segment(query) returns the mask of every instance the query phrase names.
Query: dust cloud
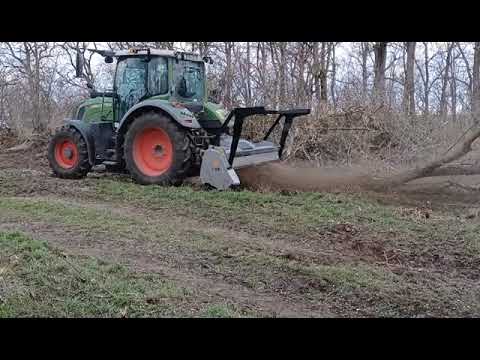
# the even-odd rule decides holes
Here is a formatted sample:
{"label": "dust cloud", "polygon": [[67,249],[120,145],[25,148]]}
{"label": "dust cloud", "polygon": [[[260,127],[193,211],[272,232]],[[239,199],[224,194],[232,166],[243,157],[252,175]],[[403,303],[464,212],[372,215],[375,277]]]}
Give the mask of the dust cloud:
{"label": "dust cloud", "polygon": [[308,164],[296,165],[291,165],[283,163],[270,163],[236,170],[244,187],[254,190],[277,191],[301,191],[350,192],[360,191],[369,187],[373,180],[372,176],[364,170],[358,168],[344,167],[320,167],[308,166]]}

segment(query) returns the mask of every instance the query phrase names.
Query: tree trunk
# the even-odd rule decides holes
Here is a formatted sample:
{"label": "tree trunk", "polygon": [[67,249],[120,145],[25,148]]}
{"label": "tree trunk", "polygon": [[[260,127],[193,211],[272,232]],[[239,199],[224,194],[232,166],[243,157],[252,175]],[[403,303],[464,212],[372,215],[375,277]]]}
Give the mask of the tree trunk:
{"label": "tree trunk", "polygon": [[320,93],[320,71],[319,50],[319,44],[318,42],[314,42],[313,47],[313,69],[314,87],[314,91],[317,102],[318,103],[319,103],[321,98]]}
{"label": "tree trunk", "polygon": [[472,110],[475,116],[480,116],[480,42],[475,42],[474,55],[472,86],[472,105],[471,103]]}
{"label": "tree trunk", "polygon": [[327,86],[327,58],[328,54],[327,49],[327,43],[323,42],[322,43],[320,57],[320,71],[319,75],[320,85],[320,100],[322,103],[326,103],[328,99]]}
{"label": "tree trunk", "polygon": [[280,74],[279,87],[279,104],[280,108],[285,107],[286,101],[286,43],[284,42],[280,42],[279,45],[279,51],[280,55],[279,60],[279,70]]}
{"label": "tree trunk", "polygon": [[362,83],[363,99],[366,100],[366,98],[368,90],[368,69],[367,65],[369,49],[368,43],[363,43],[362,41],[361,45],[362,51],[361,57],[362,55]]}
{"label": "tree trunk", "polygon": [[41,87],[40,80],[40,62],[39,49],[37,44],[33,42],[34,65],[34,94],[33,92],[34,98],[34,130],[37,132],[43,132],[44,128],[42,120],[41,107],[41,90],[40,85]]}
{"label": "tree trunk", "polygon": [[5,86],[4,84],[0,84],[0,127],[1,129],[3,125],[4,127],[6,123],[7,122],[5,118],[5,109],[4,102],[5,104],[4,98]]}
{"label": "tree trunk", "polygon": [[429,106],[430,86],[430,80],[429,61],[428,43],[424,41],[424,46],[425,50],[424,55],[425,67],[425,71],[424,92],[424,115],[429,115],[429,111],[430,105]]}
{"label": "tree trunk", "polygon": [[295,104],[296,106],[305,105],[306,96],[305,87],[305,81],[304,77],[305,69],[306,58],[305,49],[305,45],[302,43],[298,43],[298,50],[297,54],[298,60],[297,84],[296,85],[297,91]]}
{"label": "tree trunk", "polygon": [[263,95],[262,100],[262,104],[266,106],[268,98],[267,95],[267,65],[268,55],[265,47],[265,43],[260,43],[259,45],[261,52],[261,69],[262,93]]}
{"label": "tree trunk", "polygon": [[447,107],[447,90],[449,78],[449,74],[451,66],[450,64],[451,62],[451,58],[453,46],[453,43],[448,45],[447,52],[446,62],[443,74],[442,85],[441,95],[440,102],[440,115],[445,118],[447,115],[448,108]]}
{"label": "tree trunk", "polygon": [[334,108],[335,110],[337,106],[337,104],[335,91],[336,79],[336,52],[335,54],[336,44],[332,42],[332,50],[331,54],[332,58],[332,75],[330,85],[330,89],[331,97]]}
{"label": "tree trunk", "polygon": [[404,101],[405,106],[404,110],[406,114],[411,116],[415,114],[415,89],[414,82],[415,56],[416,42],[406,42],[406,57],[407,57],[405,73]]}
{"label": "tree trunk", "polygon": [[273,108],[278,110],[278,96],[279,74],[278,76],[279,71],[279,67],[277,57],[276,55],[277,51],[274,42],[269,43],[271,61],[275,76],[274,75],[273,85],[270,92],[271,94],[271,103]]}
{"label": "tree trunk", "polygon": [[248,41],[246,49],[247,53],[246,60],[246,78],[247,92],[246,103],[247,107],[252,105],[251,92],[251,77],[250,72],[251,68],[250,53],[250,44]]}
{"label": "tree trunk", "polygon": [[225,79],[225,89],[224,104],[227,109],[229,109],[233,106],[232,93],[233,80],[232,57],[233,43],[229,42],[225,42],[224,44],[226,60]]}
{"label": "tree trunk", "polygon": [[453,121],[456,121],[457,115],[457,92],[456,79],[455,58],[453,58],[451,62],[450,79],[450,87],[451,107],[452,117]]}
{"label": "tree trunk", "polygon": [[381,42],[374,45],[375,60],[374,69],[374,96],[378,99],[383,103],[385,96],[385,73],[387,50],[387,42]]}
{"label": "tree trunk", "polygon": [[447,176],[459,176],[476,175],[480,175],[480,164],[472,164],[470,165],[453,165],[443,166],[435,170],[429,175],[430,177]]}

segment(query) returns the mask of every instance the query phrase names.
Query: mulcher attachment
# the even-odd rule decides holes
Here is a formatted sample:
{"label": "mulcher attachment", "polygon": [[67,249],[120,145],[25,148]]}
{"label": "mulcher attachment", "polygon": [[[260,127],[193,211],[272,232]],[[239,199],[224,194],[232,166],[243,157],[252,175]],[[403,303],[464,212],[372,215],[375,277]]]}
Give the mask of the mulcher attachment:
{"label": "mulcher attachment", "polygon": [[[200,175],[202,183],[211,185],[218,189],[225,189],[241,184],[234,169],[280,160],[284,149],[288,134],[292,125],[293,121],[296,117],[306,115],[310,113],[310,109],[296,109],[280,111],[271,110],[267,110],[263,107],[251,107],[249,108],[237,108],[233,110],[222,125],[209,127],[208,124],[202,124],[207,131],[216,135],[214,145],[212,145],[203,153]],[[242,131],[244,120],[248,117],[254,115],[269,115],[271,114],[278,114],[277,118],[265,135],[263,141],[254,143],[241,138]],[[282,118],[285,119],[280,141],[278,145],[267,140],[273,131],[279,124]],[[233,131],[232,136],[226,134],[229,123],[234,118]]]}

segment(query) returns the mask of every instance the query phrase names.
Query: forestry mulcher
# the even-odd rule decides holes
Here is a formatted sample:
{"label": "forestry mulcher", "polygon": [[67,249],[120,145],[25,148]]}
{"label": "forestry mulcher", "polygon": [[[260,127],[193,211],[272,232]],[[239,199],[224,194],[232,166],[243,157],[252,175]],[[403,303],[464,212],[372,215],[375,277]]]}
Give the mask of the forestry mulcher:
{"label": "forestry mulcher", "polygon": [[[309,114],[309,109],[281,110],[267,110],[263,107],[234,108],[229,114],[219,105],[208,101],[205,64],[212,63],[211,59],[191,53],[152,49],[132,49],[123,51],[91,50],[103,56],[107,64],[116,61],[113,90],[109,92],[96,92],[90,83],[91,98],[81,103],[76,110],[73,119],[65,120],[64,126],[58,130],[49,143],[48,154],[49,163],[56,176],[71,179],[84,177],[94,166],[104,164],[109,170],[128,171],[139,184],[180,184],[186,176],[200,175],[201,181],[218,189],[225,189],[241,184],[234,169],[280,160],[293,121],[296,117]],[[245,119],[253,115],[265,115],[276,114],[276,119],[262,141],[254,142],[241,138],[242,129]],[[268,140],[274,130],[284,119],[278,145]],[[83,55],[77,54],[77,77],[83,77]]]}

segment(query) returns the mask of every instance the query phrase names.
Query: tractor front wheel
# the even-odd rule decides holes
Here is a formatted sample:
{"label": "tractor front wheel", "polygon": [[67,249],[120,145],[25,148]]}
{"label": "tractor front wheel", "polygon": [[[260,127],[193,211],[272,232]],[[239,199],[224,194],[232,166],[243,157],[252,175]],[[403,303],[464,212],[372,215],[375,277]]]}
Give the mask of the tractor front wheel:
{"label": "tractor front wheel", "polygon": [[191,152],[190,143],[185,130],[181,129],[173,120],[161,114],[154,112],[150,112],[141,115],[134,120],[128,131],[125,139],[124,154],[125,163],[128,170],[135,180],[139,183],[145,185],[157,184],[162,185],[177,185],[181,184],[188,172],[191,166],[192,150]]}
{"label": "tractor front wheel", "polygon": [[56,176],[67,179],[77,179],[85,177],[92,167],[89,161],[86,142],[82,135],[75,129],[70,127],[62,127],[53,137],[50,142],[48,148],[48,158],[50,166]]}

